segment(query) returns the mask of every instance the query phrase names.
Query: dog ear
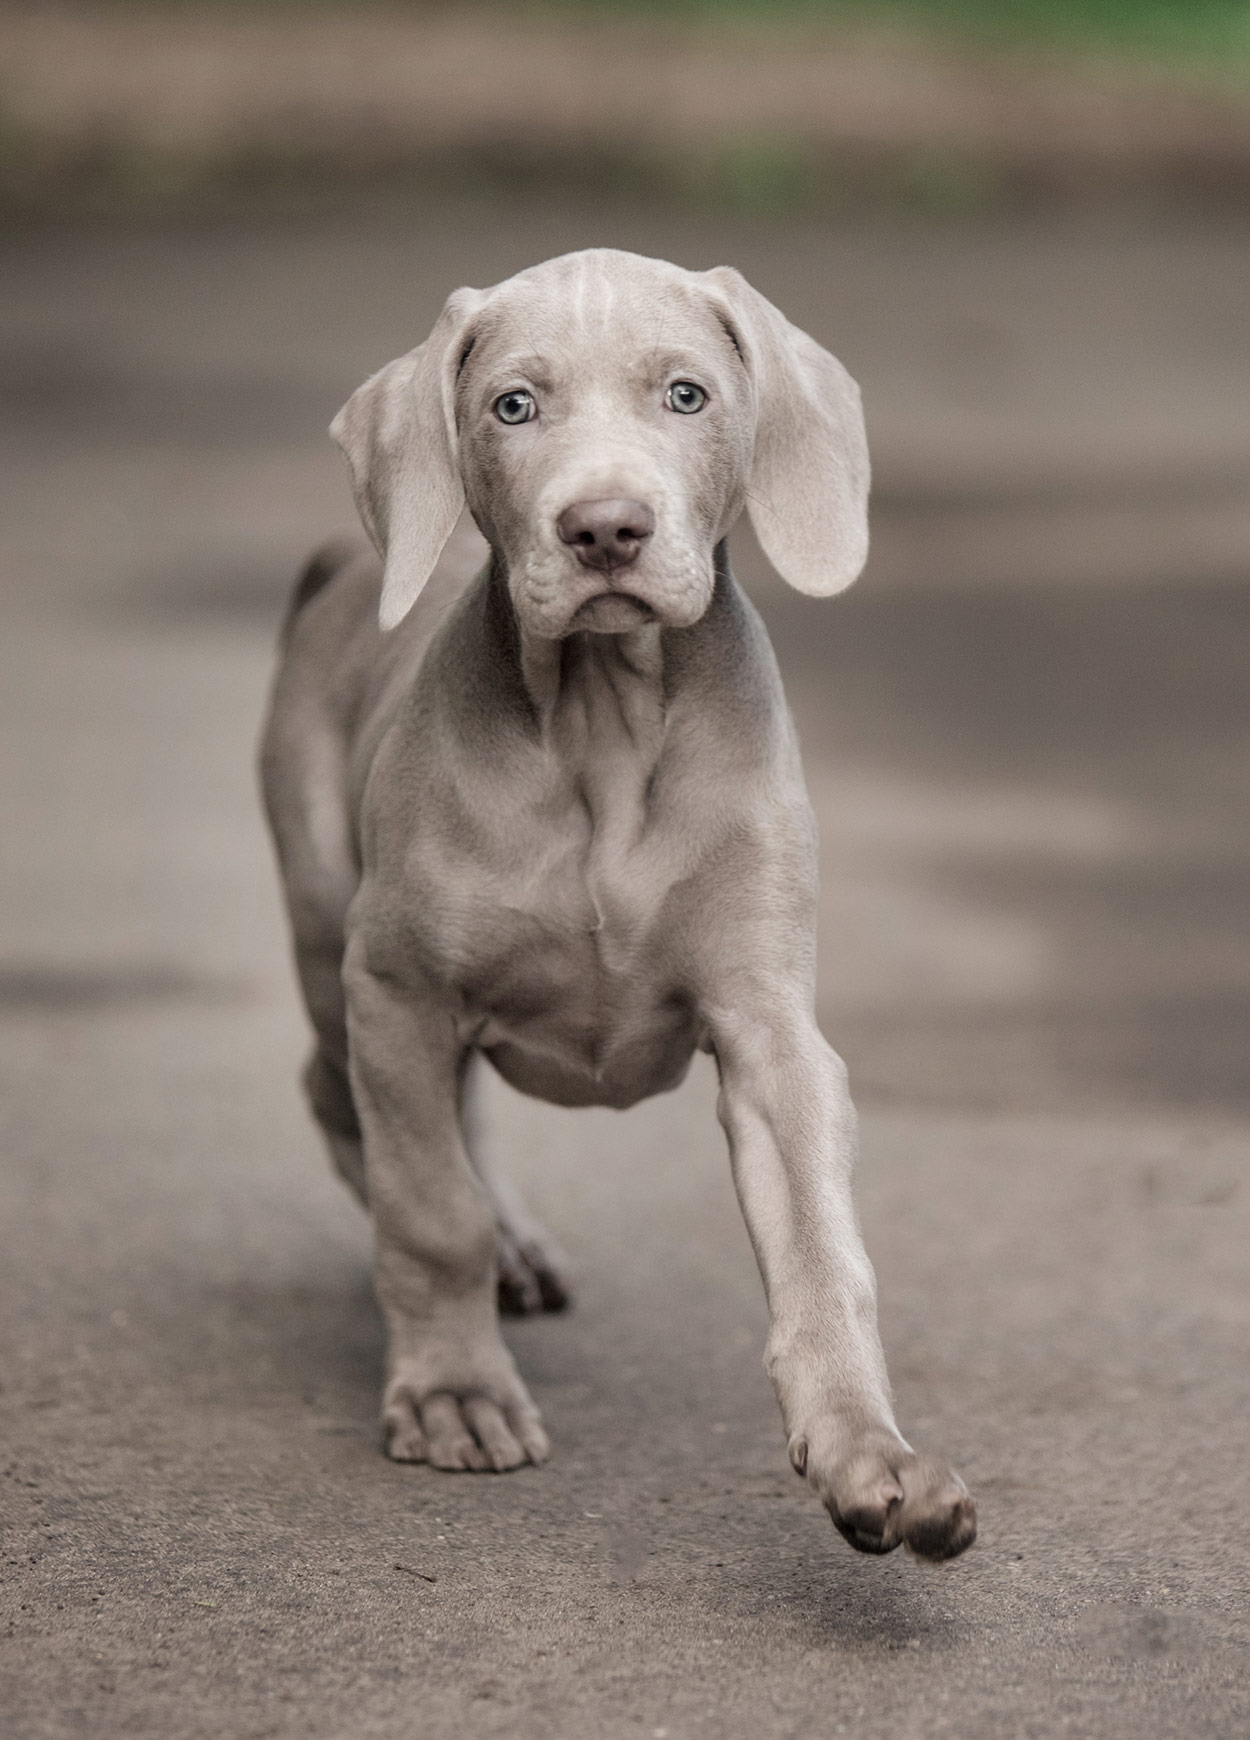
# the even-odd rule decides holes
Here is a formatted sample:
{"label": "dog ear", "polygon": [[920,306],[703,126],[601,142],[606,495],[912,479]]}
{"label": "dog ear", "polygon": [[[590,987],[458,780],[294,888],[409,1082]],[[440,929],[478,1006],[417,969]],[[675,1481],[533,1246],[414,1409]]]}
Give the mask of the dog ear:
{"label": "dog ear", "polygon": [[469,325],[482,300],[480,292],[462,289],[452,294],[426,343],[382,368],[354,393],[331,423],[329,432],[347,459],[357,509],[364,526],[385,564],[379,616],[384,631],[398,625],[418,597],[454,528],[465,501],[458,459],[454,398],[456,379],[469,342]]}
{"label": "dog ear", "polygon": [[757,409],[755,443],[747,506],[759,542],[776,571],[801,593],[827,597],[847,587],[861,572],[868,553],[867,507],[870,473],[866,434],[858,386],[836,358],[790,322],[733,268],[721,267],[703,275],[754,385]]}

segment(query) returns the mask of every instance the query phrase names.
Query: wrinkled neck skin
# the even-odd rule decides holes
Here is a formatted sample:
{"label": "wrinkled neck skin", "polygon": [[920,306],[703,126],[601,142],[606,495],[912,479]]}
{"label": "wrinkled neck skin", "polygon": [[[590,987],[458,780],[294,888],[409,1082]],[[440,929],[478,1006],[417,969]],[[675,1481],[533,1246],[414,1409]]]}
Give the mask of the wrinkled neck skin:
{"label": "wrinkled neck skin", "polygon": [[[667,628],[656,622],[622,634],[580,632],[555,640],[528,634],[513,610],[502,565],[496,555],[489,570],[487,610],[496,647],[514,676],[516,700],[526,709],[530,729],[576,783],[596,825],[608,825],[612,819],[643,815],[648,784],[661,758],[680,655],[716,610],[716,598],[703,618],[689,628]],[[727,546],[723,540],[714,551],[717,594],[730,582]]]}

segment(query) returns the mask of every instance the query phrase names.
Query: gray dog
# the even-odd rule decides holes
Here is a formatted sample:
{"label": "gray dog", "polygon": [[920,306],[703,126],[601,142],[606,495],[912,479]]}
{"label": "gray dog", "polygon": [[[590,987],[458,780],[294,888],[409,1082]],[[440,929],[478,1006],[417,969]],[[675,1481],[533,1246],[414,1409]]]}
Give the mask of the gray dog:
{"label": "gray dog", "polygon": [[[557,1256],[475,1140],[472,1081],[484,1055],[515,1088],[563,1106],[627,1106],[680,1082],[697,1047],[714,1055],[736,1187],[762,1274],[771,1319],[765,1360],[782,1412],[791,1457],[854,1547],[949,1558],[975,1538],[975,1508],[960,1478],[909,1447],[895,1424],[876,1320],[874,1277],[857,1229],[851,1191],[857,1129],[844,1069],[814,1020],[815,833],[794,736],[766,632],[727,567],[725,537],[745,507],[776,571],[804,593],[830,595],[853,581],[866,559],[869,462],[857,388],[840,364],[728,268],[697,273],[622,252],[594,250],[547,262],[486,291],[455,291],[427,341],[361,386],[333,423],[373,552],[324,551],[304,574],[288,617],[263,752],[263,780],[316,1047],[305,1081],[339,1170],[370,1208],[376,1229],[376,1285],[389,1337],[382,1424],[390,1456],[449,1469],[508,1469],[547,1458],[548,1437],[499,1332],[498,1308],[558,1308],[566,1299]],[[453,532],[466,502],[491,551],[480,573],[458,558]]]}

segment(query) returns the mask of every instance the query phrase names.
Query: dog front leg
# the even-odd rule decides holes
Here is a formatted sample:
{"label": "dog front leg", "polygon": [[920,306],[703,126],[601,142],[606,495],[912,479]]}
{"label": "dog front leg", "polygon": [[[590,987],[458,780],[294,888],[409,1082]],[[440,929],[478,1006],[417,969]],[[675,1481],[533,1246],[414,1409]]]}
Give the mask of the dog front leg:
{"label": "dog front leg", "polygon": [[496,1306],[497,1223],[464,1149],[458,1112],[461,1048],[447,1010],[370,971],[359,938],[350,941],[344,969],[353,1093],[362,1124],[369,1203],[375,1224],[375,1281],[387,1332],[386,1382],[382,1415],[387,1454],[399,1461],[427,1461],[440,1468],[498,1471],[545,1460],[550,1448],[538,1413],[499,1334]]}
{"label": "dog front leg", "polygon": [[793,1466],[814,1487],[843,1536],[859,1550],[882,1554],[903,1542],[921,1556],[939,1560],[960,1553],[976,1537],[975,1508],[959,1476],[911,1449],[894,1422],[885,1363],[877,1326],[874,1275],[860,1237],[851,1192],[858,1131],[843,1066],[809,1017],[777,1020],[722,1019],[712,1027],[721,1080],[719,1112],[729,1140],[735,1183],[764,1282],[771,1319],[765,1363],[781,1406]]}

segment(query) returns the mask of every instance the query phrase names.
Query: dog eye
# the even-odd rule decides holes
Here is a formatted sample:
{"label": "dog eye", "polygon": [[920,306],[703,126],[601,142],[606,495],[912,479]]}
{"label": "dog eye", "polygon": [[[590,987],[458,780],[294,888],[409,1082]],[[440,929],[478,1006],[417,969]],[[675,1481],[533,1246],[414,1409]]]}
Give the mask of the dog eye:
{"label": "dog eye", "polygon": [[701,410],[707,401],[707,395],[703,389],[690,381],[676,381],[670,385],[665,396],[665,402],[669,408],[682,414],[692,414]]}
{"label": "dog eye", "polygon": [[500,422],[511,425],[521,424],[533,419],[536,414],[536,406],[533,397],[527,390],[513,390],[503,394],[495,401],[493,409]]}

